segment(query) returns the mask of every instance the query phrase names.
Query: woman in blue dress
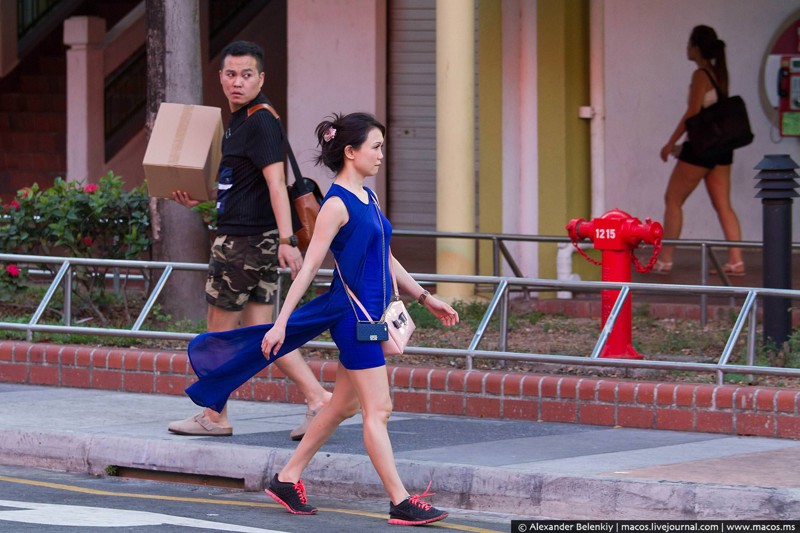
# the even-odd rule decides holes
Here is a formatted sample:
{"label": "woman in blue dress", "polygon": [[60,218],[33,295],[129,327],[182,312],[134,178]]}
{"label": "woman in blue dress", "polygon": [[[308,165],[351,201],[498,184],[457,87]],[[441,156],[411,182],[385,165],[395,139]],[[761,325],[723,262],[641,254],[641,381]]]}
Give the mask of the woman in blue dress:
{"label": "woman in blue dress", "polygon": [[[391,266],[394,270],[400,292],[411,295],[447,326],[455,325],[459,319],[457,312],[448,304],[432,296],[419,285],[390,253],[391,225],[380,211],[374,192],[364,186],[364,179],[377,174],[382,162],[385,127],[371,115],[364,113],[336,115],[318,125],[316,133],[320,148],[317,161],[335,172],[335,179],[322,204],[303,265],[292,284],[275,323],[227,332],[200,335],[189,346],[189,356],[199,380],[186,391],[196,403],[217,410],[222,409],[232,391],[272,361],[329,329],[340,353],[331,403],[317,414],[288,463],[272,479],[266,492],[293,514],[316,514],[316,508],[308,504],[301,476],[307,465],[343,421],[362,411],[364,445],[391,501],[389,523],[401,525],[421,525],[444,519],[448,514],[420,499],[429,494],[410,496],[399,477],[387,428],[392,406],[386,363],[379,343],[356,340],[356,313],[342,283],[342,278],[374,319],[381,317],[392,295]],[[329,249],[334,255],[337,271],[329,291],[296,309],[322,264]]]}

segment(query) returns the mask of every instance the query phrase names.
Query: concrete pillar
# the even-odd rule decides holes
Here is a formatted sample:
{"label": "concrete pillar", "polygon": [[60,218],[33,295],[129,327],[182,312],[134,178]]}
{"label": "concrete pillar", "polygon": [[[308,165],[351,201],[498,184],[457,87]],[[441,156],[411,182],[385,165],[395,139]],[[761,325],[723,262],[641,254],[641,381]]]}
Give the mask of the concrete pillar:
{"label": "concrete pillar", "polygon": [[[503,187],[498,184],[498,177],[503,175],[503,112],[503,44],[502,5],[498,2],[479,2],[478,7],[479,11],[478,36],[478,69],[481,74],[478,84],[479,113],[478,162],[479,185],[478,210],[478,230],[484,233],[503,233]],[[482,275],[498,275],[503,271],[494,272],[493,245],[488,241],[484,241],[479,244],[479,265],[478,272]]]}
{"label": "concrete pillar", "polygon": [[197,0],[189,1],[184,0],[180,2],[168,2],[164,4],[165,25],[166,29],[165,40],[166,55],[165,62],[165,75],[166,79],[165,96],[165,102],[188,104],[203,104],[203,89],[202,78],[199,74],[202,70],[202,64],[200,54],[199,5]]}
{"label": "concrete pillar", "polygon": [[[474,0],[436,0],[436,71],[437,219],[437,230],[451,232],[475,232],[475,136]],[[438,239],[437,244],[437,269],[439,273],[470,275],[475,273],[475,242],[467,239]],[[448,299],[470,299],[474,294],[474,286],[470,284],[439,283],[436,293]]]}
{"label": "concrete pillar", "polygon": [[69,48],[66,54],[67,64],[67,181],[84,181],[88,183],[96,183],[101,176],[104,165],[105,155],[104,118],[103,113],[97,111],[103,109],[104,92],[103,43],[106,31],[106,21],[98,17],[72,17],[64,21],[64,42]]}
{"label": "concrete pillar", "polygon": [[[160,60],[164,67],[163,90],[164,102],[199,105],[203,103],[202,67],[199,23],[200,11],[198,0],[183,0],[178,2],[163,0],[157,0],[149,4],[154,9],[151,15],[162,9],[164,19],[154,16],[156,24],[163,23],[163,33],[154,28],[153,34],[163,36],[163,40],[153,49],[160,52]],[[208,261],[209,247],[209,234],[198,214],[171,200],[151,198],[151,214],[161,227],[161,232],[154,232],[153,253],[155,258],[162,261],[203,263]],[[193,272],[182,271],[174,273],[165,287],[160,301],[163,309],[174,317],[195,321],[199,321],[206,317],[207,306],[204,301],[205,272]]]}
{"label": "concrete pillar", "polygon": [[17,0],[0,0],[0,78],[11,72],[18,63],[18,37]]}

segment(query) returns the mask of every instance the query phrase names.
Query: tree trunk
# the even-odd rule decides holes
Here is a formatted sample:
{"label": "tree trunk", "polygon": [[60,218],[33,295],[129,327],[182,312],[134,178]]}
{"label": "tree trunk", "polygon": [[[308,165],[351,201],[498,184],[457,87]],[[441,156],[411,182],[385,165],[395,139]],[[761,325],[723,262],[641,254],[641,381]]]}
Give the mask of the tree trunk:
{"label": "tree trunk", "polygon": [[[200,55],[199,16],[198,0],[182,0],[178,2],[163,0],[146,0],[148,86],[147,91],[147,124],[148,139],[161,102],[202,104],[202,68]],[[207,263],[209,258],[209,233],[199,214],[170,200],[151,198],[151,215],[153,223],[153,256],[156,261],[174,262]],[[206,273],[174,270],[158,300],[162,310],[177,320],[185,319],[197,322],[206,318],[206,306],[204,296]]]}

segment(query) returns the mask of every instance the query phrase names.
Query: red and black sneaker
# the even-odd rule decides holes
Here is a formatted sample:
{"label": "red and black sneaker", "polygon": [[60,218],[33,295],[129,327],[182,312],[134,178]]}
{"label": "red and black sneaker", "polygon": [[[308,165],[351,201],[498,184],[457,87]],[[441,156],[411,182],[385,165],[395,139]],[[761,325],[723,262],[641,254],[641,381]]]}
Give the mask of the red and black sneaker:
{"label": "red and black sneaker", "polygon": [[414,526],[427,524],[441,520],[447,517],[448,513],[434,507],[430,504],[421,500],[422,498],[434,495],[436,493],[429,493],[430,483],[422,495],[414,494],[397,505],[390,504],[390,517],[388,521],[389,524]]}
{"label": "red and black sneaker", "polygon": [[278,503],[287,509],[287,511],[293,514],[306,515],[312,515],[317,513],[317,508],[307,504],[306,492],[302,480],[296,483],[286,482],[280,482],[276,473],[265,492],[268,494]]}

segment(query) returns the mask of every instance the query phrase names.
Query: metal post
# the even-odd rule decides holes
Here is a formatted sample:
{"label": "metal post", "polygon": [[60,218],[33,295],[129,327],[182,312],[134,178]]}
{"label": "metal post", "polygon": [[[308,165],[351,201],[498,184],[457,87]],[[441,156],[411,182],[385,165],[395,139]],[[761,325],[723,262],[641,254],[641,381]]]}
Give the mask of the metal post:
{"label": "metal post", "polygon": [[[700,265],[701,285],[708,285],[708,274],[707,259],[709,251],[707,244],[703,243],[701,246],[701,260]],[[708,322],[708,295],[705,293],[701,293],[700,300],[700,319],[701,327],[705,328]],[[721,269],[717,270],[721,272]]]}
{"label": "metal post", "polygon": [[[755,196],[762,199],[763,213],[763,287],[768,288],[791,289],[791,218],[792,198],[800,195],[794,190],[799,184],[793,180],[798,177],[794,170],[799,166],[786,154],[780,155],[768,155],[754,168],[761,171],[754,178],[759,180],[755,187],[761,191]],[[764,344],[780,347],[787,341],[791,332],[791,301],[784,297],[764,297]]]}

